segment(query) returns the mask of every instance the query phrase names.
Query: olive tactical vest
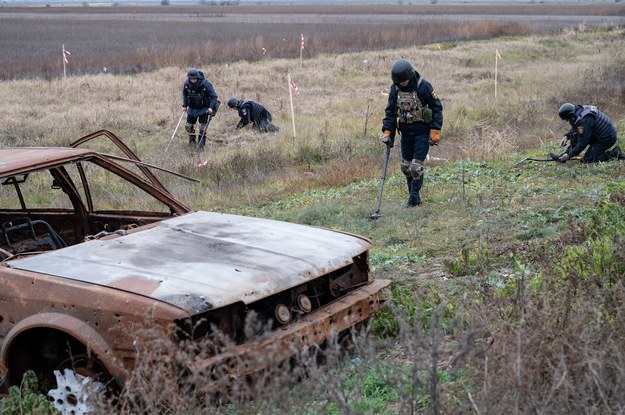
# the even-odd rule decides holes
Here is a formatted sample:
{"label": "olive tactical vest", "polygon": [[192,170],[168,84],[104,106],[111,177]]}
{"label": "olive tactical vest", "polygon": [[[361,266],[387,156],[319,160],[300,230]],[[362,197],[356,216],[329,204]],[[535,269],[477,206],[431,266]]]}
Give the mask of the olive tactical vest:
{"label": "olive tactical vest", "polygon": [[424,122],[428,124],[431,122],[431,112],[429,117],[425,114],[426,110],[417,95],[417,90],[421,84],[423,79],[421,76],[417,83],[417,87],[415,91],[405,92],[398,89],[397,100],[397,115],[400,123],[406,123],[408,124],[416,122]]}

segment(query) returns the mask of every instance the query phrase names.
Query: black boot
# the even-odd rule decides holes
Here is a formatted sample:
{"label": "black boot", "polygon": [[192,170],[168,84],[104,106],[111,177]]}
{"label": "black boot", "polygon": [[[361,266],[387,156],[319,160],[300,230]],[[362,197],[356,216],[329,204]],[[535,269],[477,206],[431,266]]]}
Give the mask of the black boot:
{"label": "black boot", "polygon": [[422,186],[423,182],[423,176],[418,179],[412,179],[409,186],[409,196],[407,204],[407,207],[410,208],[421,205],[420,190]]}
{"label": "black boot", "polygon": [[611,158],[615,158],[619,160],[621,160],[625,159],[625,154],[624,154],[619,146],[616,146],[611,150],[610,155]]}
{"label": "black boot", "polygon": [[196,136],[194,135],[189,135],[189,143],[188,143],[190,147],[195,147],[196,143]]}

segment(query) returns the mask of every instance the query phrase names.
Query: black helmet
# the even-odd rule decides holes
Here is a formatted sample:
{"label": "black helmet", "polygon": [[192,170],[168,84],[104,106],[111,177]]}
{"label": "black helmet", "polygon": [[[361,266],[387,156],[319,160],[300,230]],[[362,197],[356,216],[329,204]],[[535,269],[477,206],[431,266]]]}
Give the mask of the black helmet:
{"label": "black helmet", "polygon": [[228,107],[233,108],[235,108],[238,104],[238,99],[234,97],[231,97],[228,101],[227,103]]}
{"label": "black helmet", "polygon": [[559,112],[559,117],[563,120],[567,120],[571,118],[575,115],[575,105],[574,105],[570,103],[565,103],[560,107]]}
{"label": "black helmet", "polygon": [[394,84],[398,85],[398,84],[415,76],[415,71],[412,65],[408,60],[404,59],[398,59],[392,66],[391,73],[391,77]]}
{"label": "black helmet", "polygon": [[187,77],[191,79],[194,78],[199,78],[200,76],[199,71],[195,68],[190,68],[187,74]]}

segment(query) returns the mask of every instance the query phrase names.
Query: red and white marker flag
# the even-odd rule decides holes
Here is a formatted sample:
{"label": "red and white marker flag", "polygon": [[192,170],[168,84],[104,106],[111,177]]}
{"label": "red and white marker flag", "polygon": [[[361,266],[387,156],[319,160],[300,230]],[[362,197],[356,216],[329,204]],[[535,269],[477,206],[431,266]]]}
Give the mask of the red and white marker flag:
{"label": "red and white marker flag", "polygon": [[71,54],[65,47],[63,43],[62,45],[63,65],[63,78],[66,79],[67,75],[66,70],[66,66],[68,63],[68,58]]}
{"label": "red and white marker flag", "polygon": [[297,86],[290,77],[289,80],[290,85],[297,94],[299,94],[299,90]]}
{"label": "red and white marker flag", "polygon": [[304,36],[302,32],[301,36],[301,40],[300,55],[300,68],[302,68],[303,64],[303,59],[304,41]]}
{"label": "red and white marker flag", "polygon": [[207,165],[208,161],[209,160],[204,160],[206,161],[200,161],[195,167],[196,171],[197,170],[206,165]]}

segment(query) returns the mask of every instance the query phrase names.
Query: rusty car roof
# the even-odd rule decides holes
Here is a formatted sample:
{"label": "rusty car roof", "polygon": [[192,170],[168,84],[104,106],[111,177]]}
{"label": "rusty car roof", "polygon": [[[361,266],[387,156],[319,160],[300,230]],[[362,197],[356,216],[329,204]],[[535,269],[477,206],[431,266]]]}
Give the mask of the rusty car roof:
{"label": "rusty car roof", "polygon": [[21,148],[0,148],[0,176],[8,175],[18,173],[22,171],[54,164],[62,163],[76,159],[98,154],[91,150],[83,148],[49,147],[23,147]]}
{"label": "rusty car roof", "polygon": [[368,239],[336,231],[279,221],[211,212],[198,211],[162,221],[155,226],[112,239],[95,240],[29,257],[4,261],[9,267],[112,287],[146,296],[173,305],[194,314],[237,302],[251,303],[289,287],[293,287],[353,263],[352,258],[363,253],[371,246]]}

